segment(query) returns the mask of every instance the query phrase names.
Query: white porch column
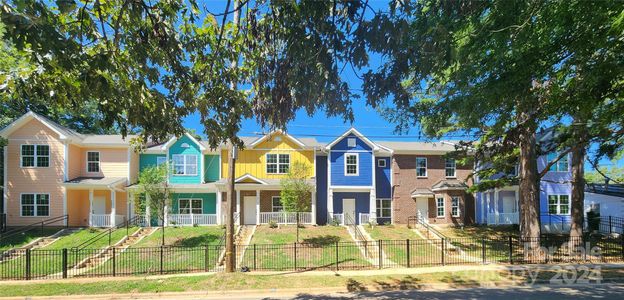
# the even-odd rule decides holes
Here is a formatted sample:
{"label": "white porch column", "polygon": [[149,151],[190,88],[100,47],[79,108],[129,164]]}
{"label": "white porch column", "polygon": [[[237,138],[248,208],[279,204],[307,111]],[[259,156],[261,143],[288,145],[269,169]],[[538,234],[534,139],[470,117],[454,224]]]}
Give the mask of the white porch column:
{"label": "white porch column", "polygon": [[219,191],[217,191],[216,198],[216,209],[217,221],[216,219],[217,225],[220,225],[222,220],[221,205],[222,207],[222,193]]}
{"label": "white porch column", "polygon": [[317,203],[316,192],[314,189],[311,194],[311,222],[314,226],[315,225],[317,224],[316,219],[316,209],[317,211],[316,205]]}
{"label": "white porch column", "polygon": [[238,212],[239,216],[237,222],[238,225],[242,224],[241,223],[241,219],[242,215],[241,213],[240,196],[240,190],[237,190],[236,193],[236,212]]}
{"label": "white porch column", "polygon": [[145,196],[145,217],[146,227],[151,227],[151,213],[150,202],[151,200],[149,195],[147,193]]}
{"label": "white porch column", "polygon": [[331,189],[328,190],[327,199],[327,210],[328,214],[327,219],[328,217],[327,223],[330,224],[332,220],[329,219],[330,217],[333,213],[334,212],[333,207],[333,190]]}
{"label": "white porch column", "polygon": [[93,189],[89,189],[89,227],[92,227],[93,223],[92,221],[93,207],[93,203],[94,193]]}
{"label": "white porch column", "polygon": [[514,208],[516,213],[518,213],[519,209],[519,190],[517,189],[514,191],[515,195],[515,206]]}
{"label": "white porch column", "polygon": [[111,190],[111,209],[110,218],[111,222],[110,227],[115,227],[116,225],[116,192],[115,190]]}
{"label": "white porch column", "polygon": [[498,205],[499,191],[500,190],[496,189],[494,191],[494,201],[495,219],[495,224],[498,224],[499,222],[499,214]]}
{"label": "white porch column", "polygon": [[[163,224],[163,226],[168,226],[168,213],[169,215],[168,208],[169,208],[167,204],[165,204],[163,208],[164,210],[164,219],[162,220]],[[191,211],[190,217],[191,215],[191,221],[193,218],[192,212]],[[192,224],[192,221],[191,222]]]}
{"label": "white porch column", "polygon": [[[376,216],[376,193],[375,189],[371,189],[370,195],[369,208],[369,220],[371,223],[374,219],[376,222],[377,217]],[[355,216],[358,217],[359,219],[359,216]]]}
{"label": "white porch column", "polygon": [[260,224],[260,191],[258,190],[256,190],[256,224]]}

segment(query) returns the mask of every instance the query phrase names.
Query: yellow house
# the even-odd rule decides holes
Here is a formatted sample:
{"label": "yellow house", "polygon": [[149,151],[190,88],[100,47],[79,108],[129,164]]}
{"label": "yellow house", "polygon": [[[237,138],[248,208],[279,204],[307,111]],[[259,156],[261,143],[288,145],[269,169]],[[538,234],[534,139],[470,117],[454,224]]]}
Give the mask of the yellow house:
{"label": "yellow house", "polygon": [[[260,137],[242,137],[245,148],[238,151],[235,169],[236,210],[238,217],[238,221],[242,224],[258,224],[267,223],[272,220],[278,223],[295,223],[296,215],[284,212],[280,201],[281,181],[288,172],[290,166],[296,162],[303,163],[309,166],[309,184],[313,186],[311,211],[301,215],[302,223],[316,224],[316,194],[315,157],[316,151],[320,151],[322,145],[312,138],[296,138],[280,131],[276,131]],[[217,201],[221,204],[221,211],[226,212],[225,204],[228,173],[228,150],[225,146],[221,151],[221,180],[216,184],[219,192]]]}

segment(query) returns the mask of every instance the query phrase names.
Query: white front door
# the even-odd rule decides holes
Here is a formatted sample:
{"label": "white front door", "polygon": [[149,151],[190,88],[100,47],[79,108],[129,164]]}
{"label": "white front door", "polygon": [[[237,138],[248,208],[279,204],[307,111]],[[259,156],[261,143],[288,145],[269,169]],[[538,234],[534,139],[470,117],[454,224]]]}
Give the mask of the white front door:
{"label": "white front door", "polygon": [[101,215],[107,214],[106,213],[106,198],[103,196],[97,196],[93,198],[92,214]]}
{"label": "white front door", "polygon": [[254,196],[245,196],[243,200],[244,212],[244,224],[256,224],[256,197]]}
{"label": "white front door", "polygon": [[343,199],[343,206],[344,224],[347,225],[352,225],[352,222],[355,222],[355,215],[356,217],[355,208],[355,199]]}
{"label": "white front door", "polygon": [[418,218],[422,219],[423,221],[428,222],[428,204],[429,198],[416,198],[417,210],[417,214]]}
{"label": "white front door", "polygon": [[503,197],[502,206],[503,204],[502,212],[505,213],[512,213],[517,212],[516,201],[515,197],[513,196],[505,196]]}

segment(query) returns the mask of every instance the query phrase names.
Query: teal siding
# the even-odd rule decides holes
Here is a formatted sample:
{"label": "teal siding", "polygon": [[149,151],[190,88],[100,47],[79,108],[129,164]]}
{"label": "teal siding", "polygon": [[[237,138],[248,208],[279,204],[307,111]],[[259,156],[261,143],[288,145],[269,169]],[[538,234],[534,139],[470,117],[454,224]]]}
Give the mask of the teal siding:
{"label": "teal siding", "polygon": [[162,154],[140,154],[139,159],[139,171],[143,170],[145,168],[151,166],[156,166],[157,161],[157,157],[166,157],[166,155]]}
{"label": "teal siding", "polygon": [[173,199],[172,208],[171,210],[173,214],[178,214],[178,204],[179,206],[178,199],[190,198],[197,199],[202,199],[203,204],[202,209],[203,207],[203,214],[216,214],[216,193],[173,193]]}
{"label": "teal siding", "polygon": [[219,155],[205,155],[204,158],[204,169],[205,167],[204,176],[204,181],[207,182],[214,182],[219,180],[220,179],[219,170]]}
{"label": "teal siding", "polygon": [[[189,138],[188,136],[184,135],[177,140],[169,149],[169,157],[171,161],[173,159],[173,155],[178,154],[189,154],[197,156],[197,175],[188,176],[190,175],[177,176],[173,174],[170,177],[170,183],[175,184],[197,184],[201,183],[201,159],[202,155],[198,145]],[[185,143],[189,145],[188,149],[181,146]]]}

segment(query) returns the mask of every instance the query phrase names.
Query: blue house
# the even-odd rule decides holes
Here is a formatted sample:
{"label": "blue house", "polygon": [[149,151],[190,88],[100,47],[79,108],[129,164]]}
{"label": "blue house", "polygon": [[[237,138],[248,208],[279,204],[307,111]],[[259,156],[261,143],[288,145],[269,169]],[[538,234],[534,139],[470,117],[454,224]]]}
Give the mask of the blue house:
{"label": "blue house", "polygon": [[173,192],[171,204],[168,210],[165,220],[166,225],[178,225],[182,226],[219,224],[220,206],[217,206],[219,194],[214,183],[219,180],[220,168],[220,156],[217,150],[211,151],[206,146],[188,133],[182,136],[171,138],[167,143],[149,146],[139,157],[139,172],[147,167],[160,165],[165,163],[169,164],[168,184]]}
{"label": "blue house", "polygon": [[378,209],[385,209],[384,204],[388,204],[391,199],[390,169],[391,151],[372,142],[355,129],[351,128],[338,138],[330,143],[325,148],[327,155],[327,209],[328,221],[334,221],[343,224],[363,224],[372,221],[383,222],[391,220],[378,218]]}

